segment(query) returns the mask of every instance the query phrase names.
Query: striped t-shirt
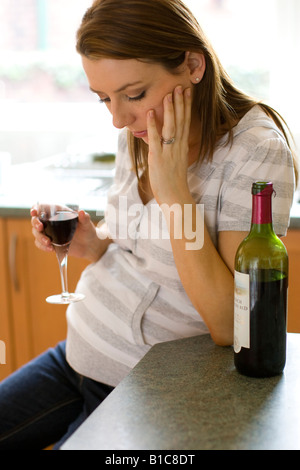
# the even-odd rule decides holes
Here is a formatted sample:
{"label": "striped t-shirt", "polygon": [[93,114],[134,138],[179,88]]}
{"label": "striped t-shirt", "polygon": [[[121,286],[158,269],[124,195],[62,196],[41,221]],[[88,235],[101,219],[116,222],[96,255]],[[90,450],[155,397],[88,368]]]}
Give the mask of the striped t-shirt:
{"label": "striped t-shirt", "polygon": [[[69,305],[67,313],[68,328],[67,343],[67,358],[71,366],[81,374],[113,386],[117,385],[155,343],[202,334],[209,332],[200,314],[196,311],[182,286],[174,261],[166,222],[154,198],[145,205],[141,201],[127,146],[126,134],[121,132],[116,160],[115,180],[109,194],[105,219],[114,242],[99,261],[86,267],[76,289],[86,295],[85,301]],[[289,216],[294,190],[294,177],[293,164],[290,152],[283,137],[272,121],[256,106],[235,126],[233,143],[225,145],[226,135],[215,152],[213,161],[190,166],[188,172],[188,182],[191,193],[196,203],[203,205],[206,225],[213,242],[217,248],[218,231],[250,231],[252,201],[251,188],[253,181],[272,181],[277,195],[273,200],[273,219],[275,232],[280,235],[285,235],[289,222]]]}

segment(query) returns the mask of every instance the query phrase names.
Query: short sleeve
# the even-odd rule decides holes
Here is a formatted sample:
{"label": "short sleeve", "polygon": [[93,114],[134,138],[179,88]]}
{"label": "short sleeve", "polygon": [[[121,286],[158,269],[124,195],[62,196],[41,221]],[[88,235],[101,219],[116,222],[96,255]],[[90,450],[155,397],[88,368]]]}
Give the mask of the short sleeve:
{"label": "short sleeve", "polygon": [[242,154],[240,163],[236,164],[235,170],[228,181],[223,184],[220,199],[220,208],[218,226],[219,231],[231,230],[238,231],[249,231],[251,225],[252,203],[252,197],[251,192],[252,184],[256,181],[268,181],[273,183],[273,187],[275,192],[272,204],[273,221],[274,231],[280,236],[285,236],[289,225],[290,215],[290,210],[292,205],[295,187],[295,181],[293,161],[291,153],[284,139],[280,136],[276,136],[269,139],[264,140],[257,145],[252,150]]}

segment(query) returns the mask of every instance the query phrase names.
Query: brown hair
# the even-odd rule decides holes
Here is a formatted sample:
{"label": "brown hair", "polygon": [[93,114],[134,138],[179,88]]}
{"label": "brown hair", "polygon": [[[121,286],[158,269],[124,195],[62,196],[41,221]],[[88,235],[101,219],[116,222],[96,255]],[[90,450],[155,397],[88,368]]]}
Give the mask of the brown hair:
{"label": "brown hair", "polygon": [[[285,127],[288,129],[284,120],[273,108],[248,96],[236,88],[222,66],[218,58],[194,16],[181,0],[95,0],[84,16],[80,27],[77,33],[77,51],[89,59],[94,60],[105,57],[119,59],[135,59],[162,64],[167,70],[175,73],[179,65],[183,63],[187,51],[203,53],[206,63],[206,70],[202,80],[195,88],[193,105],[199,114],[201,124],[200,135],[205,136],[201,141],[200,154],[199,158],[203,160],[206,156],[211,160],[218,141],[222,135],[228,134],[228,142],[232,141],[232,130],[236,123],[254,106],[258,104],[274,121],[278,127],[283,133],[289,146],[289,140]],[[147,169],[148,146],[140,139],[135,138],[128,132],[128,143],[137,175],[140,168]]]}

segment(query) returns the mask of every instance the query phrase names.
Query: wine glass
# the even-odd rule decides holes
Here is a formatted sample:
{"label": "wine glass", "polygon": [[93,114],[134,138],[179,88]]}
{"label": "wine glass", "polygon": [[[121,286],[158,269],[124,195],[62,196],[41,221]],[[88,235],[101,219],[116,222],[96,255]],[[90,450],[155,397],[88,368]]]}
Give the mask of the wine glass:
{"label": "wine glass", "polygon": [[50,238],[56,254],[59,265],[62,289],[62,293],[57,295],[52,295],[46,298],[46,302],[53,304],[67,304],[78,301],[83,300],[85,296],[82,294],[68,292],[67,274],[67,265],[69,248],[78,223],[78,216],[77,207],[65,204],[50,202],[45,203],[37,202],[37,213],[39,220],[43,223],[45,235]]}

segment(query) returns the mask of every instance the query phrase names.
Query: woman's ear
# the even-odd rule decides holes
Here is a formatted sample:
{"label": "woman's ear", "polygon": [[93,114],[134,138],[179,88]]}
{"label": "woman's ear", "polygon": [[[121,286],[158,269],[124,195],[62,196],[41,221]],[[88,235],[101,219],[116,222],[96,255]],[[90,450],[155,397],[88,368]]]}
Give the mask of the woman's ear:
{"label": "woman's ear", "polygon": [[204,75],[205,70],[206,68],[206,64],[204,55],[201,53],[191,52],[187,52],[186,55],[186,62],[190,75],[190,77],[191,83],[196,84],[200,83]]}

